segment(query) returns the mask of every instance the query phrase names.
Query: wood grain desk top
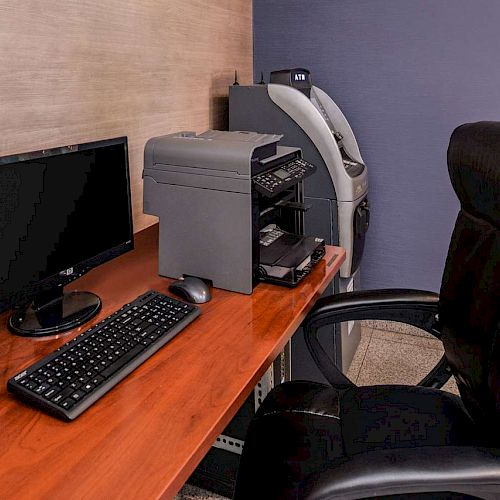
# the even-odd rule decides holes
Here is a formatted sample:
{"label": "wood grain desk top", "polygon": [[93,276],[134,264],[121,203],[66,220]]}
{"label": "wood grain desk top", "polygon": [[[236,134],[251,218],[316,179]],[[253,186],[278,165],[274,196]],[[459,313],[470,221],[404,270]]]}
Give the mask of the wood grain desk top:
{"label": "wood grain desk top", "polygon": [[101,266],[75,282],[69,288],[93,291],[103,299],[103,309],[93,321],[58,338],[32,339],[13,336],[6,330],[7,313],[0,314],[0,499],[71,498],[171,498],[184,483],[302,321],[306,314],[334,276],[345,258],[345,250],[328,246],[326,256],[298,288],[291,289],[260,283],[251,296],[213,289],[213,300],[201,306],[202,314],[179,335],[137,369],[73,422],[66,423],[22,403],[6,391],[7,379],[99,321],[146,290],[154,289],[165,293],[170,280],[157,276],[157,225],[135,235],[135,250]]}

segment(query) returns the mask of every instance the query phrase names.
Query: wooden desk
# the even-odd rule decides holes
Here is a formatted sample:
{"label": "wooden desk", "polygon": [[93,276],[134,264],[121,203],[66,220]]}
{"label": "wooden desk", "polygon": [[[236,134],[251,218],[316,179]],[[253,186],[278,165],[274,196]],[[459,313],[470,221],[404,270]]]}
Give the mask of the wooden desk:
{"label": "wooden desk", "polygon": [[94,270],[73,284],[70,288],[94,291],[103,299],[103,309],[93,321],[59,338],[30,339],[13,336],[6,329],[7,313],[0,314],[0,499],[79,498],[91,499],[172,497],[184,483],[297,328],[306,314],[334,276],[345,258],[344,249],[328,247],[326,257],[300,286],[292,290],[260,283],[250,296],[214,289],[212,301],[201,306],[203,314],[168,344],[73,422],[62,422],[18,401],[5,390],[9,378],[148,289],[166,292],[169,280],[157,276],[157,230],[155,226],[136,235],[136,249]]}

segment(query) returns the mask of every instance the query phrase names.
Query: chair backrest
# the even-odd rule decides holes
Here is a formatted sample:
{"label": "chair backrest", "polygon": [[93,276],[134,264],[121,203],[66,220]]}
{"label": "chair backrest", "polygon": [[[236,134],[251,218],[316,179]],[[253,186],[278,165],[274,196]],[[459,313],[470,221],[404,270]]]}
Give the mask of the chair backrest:
{"label": "chair backrest", "polygon": [[461,205],[452,237],[445,267],[440,294],[439,315],[446,356],[457,381],[462,399],[468,411],[484,435],[500,443],[500,122],[479,122],[459,126],[451,136],[448,152],[448,167],[451,180]]}

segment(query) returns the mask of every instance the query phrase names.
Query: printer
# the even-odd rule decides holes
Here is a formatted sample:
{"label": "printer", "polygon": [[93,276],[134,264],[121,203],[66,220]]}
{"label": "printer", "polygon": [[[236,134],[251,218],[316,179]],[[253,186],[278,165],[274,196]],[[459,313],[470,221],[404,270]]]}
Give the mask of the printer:
{"label": "printer", "polygon": [[312,236],[304,236],[304,213],[307,208],[304,202],[303,180],[315,172],[315,166],[301,158],[301,149],[278,145],[282,135],[210,130],[197,136],[194,132],[182,132],[150,139],[145,146],[144,159],[144,213],[159,216],[159,274],[168,277],[194,276],[210,282],[217,288],[248,294],[259,281],[267,281],[288,286],[296,286],[324,255],[324,239]]}

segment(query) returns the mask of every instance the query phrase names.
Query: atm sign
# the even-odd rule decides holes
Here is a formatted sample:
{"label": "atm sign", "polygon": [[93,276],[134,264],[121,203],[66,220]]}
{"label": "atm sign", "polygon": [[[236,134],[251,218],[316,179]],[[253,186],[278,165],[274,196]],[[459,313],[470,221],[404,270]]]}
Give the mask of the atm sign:
{"label": "atm sign", "polygon": [[306,81],[306,76],[305,74],[297,73],[295,74],[294,75],[294,81]]}

